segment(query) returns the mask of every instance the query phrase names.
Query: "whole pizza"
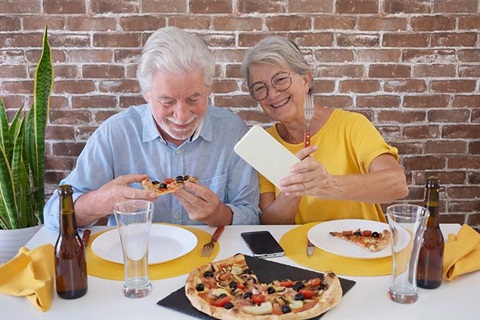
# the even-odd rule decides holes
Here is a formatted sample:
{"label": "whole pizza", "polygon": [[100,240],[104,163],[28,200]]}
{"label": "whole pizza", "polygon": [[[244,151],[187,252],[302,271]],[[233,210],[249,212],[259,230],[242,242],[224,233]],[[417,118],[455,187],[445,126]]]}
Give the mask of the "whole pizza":
{"label": "whole pizza", "polygon": [[279,279],[269,283],[261,283],[248,265],[243,254],[239,254],[230,258],[210,263],[196,269],[189,274],[185,286],[185,293],[193,307],[206,314],[218,319],[307,319],[318,316],[337,305],[342,297],[342,289],[338,278],[333,272],[328,272],[319,277],[308,279]]}

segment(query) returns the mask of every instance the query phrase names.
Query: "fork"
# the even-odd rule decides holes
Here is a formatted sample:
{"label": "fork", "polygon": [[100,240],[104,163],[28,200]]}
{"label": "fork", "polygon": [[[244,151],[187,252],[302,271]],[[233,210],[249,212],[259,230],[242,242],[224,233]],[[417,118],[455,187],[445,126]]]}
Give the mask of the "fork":
{"label": "fork", "polygon": [[315,109],[314,108],[313,97],[310,91],[309,92],[305,97],[304,108],[304,115],[306,122],[306,129],[304,137],[304,147],[306,147],[310,146],[310,124],[314,114]]}
{"label": "fork", "polygon": [[210,242],[206,243],[203,247],[201,253],[202,256],[205,257],[209,257],[211,254],[216,243],[223,232],[225,227],[223,226],[219,226],[215,231],[212,236]]}

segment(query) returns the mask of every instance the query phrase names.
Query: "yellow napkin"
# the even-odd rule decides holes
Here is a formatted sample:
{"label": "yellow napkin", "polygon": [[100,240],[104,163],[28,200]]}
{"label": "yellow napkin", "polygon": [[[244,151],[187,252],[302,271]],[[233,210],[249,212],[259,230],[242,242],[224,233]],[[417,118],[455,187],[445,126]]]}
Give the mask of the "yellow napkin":
{"label": "yellow napkin", "polygon": [[3,293],[16,296],[24,296],[38,309],[42,311],[46,311],[50,308],[53,297],[54,283],[53,285],[55,271],[54,262],[54,248],[52,244],[47,244],[30,251],[27,247],[21,247],[18,254],[14,258],[0,266],[0,293]]}
{"label": "yellow napkin", "polygon": [[460,228],[458,235],[450,234],[449,233],[447,242],[445,245],[443,269],[445,279],[449,281],[453,280],[457,276],[478,270],[480,270],[480,234],[469,226],[465,224]]}

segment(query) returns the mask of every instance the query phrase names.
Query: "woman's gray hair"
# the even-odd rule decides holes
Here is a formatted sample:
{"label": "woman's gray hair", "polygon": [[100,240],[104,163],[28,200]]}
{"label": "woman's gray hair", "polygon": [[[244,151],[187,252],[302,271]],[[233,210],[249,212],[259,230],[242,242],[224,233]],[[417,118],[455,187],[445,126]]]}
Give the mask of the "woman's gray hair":
{"label": "woman's gray hair", "polygon": [[241,68],[241,73],[247,82],[247,86],[250,87],[251,83],[249,68],[252,64],[261,63],[271,64],[286,68],[303,75],[312,70],[312,68],[306,60],[297,45],[293,42],[285,38],[278,36],[272,36],[262,40],[247,52],[243,60]]}
{"label": "woman's gray hair", "polygon": [[204,75],[205,84],[209,87],[212,83],[215,72],[215,59],[213,54],[204,41],[198,37],[184,30],[174,27],[166,27],[158,30],[151,35],[145,44],[138,62],[137,77],[143,94],[152,88],[153,76],[156,71],[171,73],[182,73],[199,72]]}

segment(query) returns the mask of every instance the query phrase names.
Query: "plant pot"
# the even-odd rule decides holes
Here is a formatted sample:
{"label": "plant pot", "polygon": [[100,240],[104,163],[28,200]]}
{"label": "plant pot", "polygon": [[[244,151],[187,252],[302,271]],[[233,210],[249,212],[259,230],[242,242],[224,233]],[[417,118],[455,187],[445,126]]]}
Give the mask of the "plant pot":
{"label": "plant pot", "polygon": [[39,225],[33,227],[11,230],[0,230],[0,264],[8,261],[13,258],[17,254],[19,249],[27,243],[40,229],[44,225]]}

